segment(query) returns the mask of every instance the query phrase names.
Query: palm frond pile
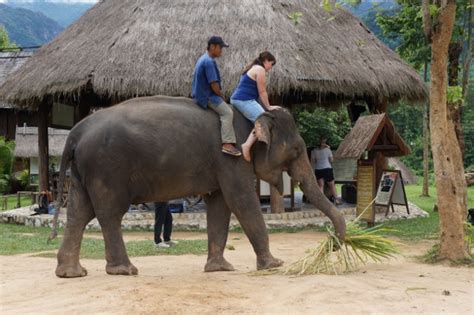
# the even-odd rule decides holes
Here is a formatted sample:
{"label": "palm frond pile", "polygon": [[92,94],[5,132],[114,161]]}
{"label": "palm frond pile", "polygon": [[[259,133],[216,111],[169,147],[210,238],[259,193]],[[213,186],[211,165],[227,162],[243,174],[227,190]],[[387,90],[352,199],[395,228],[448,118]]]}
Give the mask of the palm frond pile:
{"label": "palm frond pile", "polygon": [[382,233],[389,230],[381,226],[365,229],[360,226],[357,220],[347,224],[345,242],[340,241],[331,227],[327,229],[329,235],[327,239],[320,244],[317,248],[310,250],[308,254],[303,258],[290,265],[284,273],[286,275],[331,274],[338,274],[356,270],[359,266],[365,264],[370,261],[379,262],[393,257],[399,252],[396,247],[395,242],[382,236]]}

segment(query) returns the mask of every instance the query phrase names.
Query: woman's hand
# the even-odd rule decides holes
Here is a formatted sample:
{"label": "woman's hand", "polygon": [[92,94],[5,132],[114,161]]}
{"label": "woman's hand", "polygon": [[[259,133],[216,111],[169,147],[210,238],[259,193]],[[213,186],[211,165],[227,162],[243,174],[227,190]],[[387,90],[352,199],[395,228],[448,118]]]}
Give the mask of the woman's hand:
{"label": "woman's hand", "polygon": [[273,106],[271,105],[267,107],[267,110],[270,111],[276,110],[280,110],[283,108],[280,106]]}

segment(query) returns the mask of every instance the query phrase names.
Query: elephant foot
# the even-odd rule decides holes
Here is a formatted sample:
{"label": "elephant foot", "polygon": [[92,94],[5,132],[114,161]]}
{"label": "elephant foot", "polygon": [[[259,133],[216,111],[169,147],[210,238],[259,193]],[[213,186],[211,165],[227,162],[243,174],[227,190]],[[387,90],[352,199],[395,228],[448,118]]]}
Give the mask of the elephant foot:
{"label": "elephant foot", "polygon": [[62,264],[58,265],[55,272],[56,276],[62,278],[70,278],[83,277],[87,275],[87,270],[84,268],[78,263],[74,265],[70,265]]}
{"label": "elephant foot", "polygon": [[107,274],[114,275],[136,275],[138,274],[138,270],[135,266],[130,263],[131,264],[125,265],[113,265],[107,264],[106,266],[106,270]]}
{"label": "elephant foot", "polygon": [[269,257],[257,259],[257,270],[261,270],[268,269],[276,268],[282,266],[284,262],[282,260],[275,258],[272,256]]}
{"label": "elephant foot", "polygon": [[235,270],[233,266],[222,257],[218,257],[220,258],[209,258],[205,266],[205,272],[227,271],[233,271]]}

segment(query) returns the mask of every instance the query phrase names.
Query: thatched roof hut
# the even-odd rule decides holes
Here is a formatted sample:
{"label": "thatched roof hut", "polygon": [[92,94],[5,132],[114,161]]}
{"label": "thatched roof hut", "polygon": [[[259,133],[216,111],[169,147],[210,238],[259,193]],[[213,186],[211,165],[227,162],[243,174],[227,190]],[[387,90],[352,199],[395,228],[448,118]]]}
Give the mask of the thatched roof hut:
{"label": "thatched roof hut", "polygon": [[[394,100],[405,98],[414,102],[426,98],[426,88],[418,74],[382,43],[354,16],[341,8],[329,13],[320,7],[320,1],[256,0],[231,1],[227,0],[144,0],[122,1],[102,0],[50,43],[44,46],[18,71],[10,77],[0,90],[0,96],[35,109],[42,100],[51,96],[58,98],[65,97],[74,100],[88,93],[98,105],[108,105],[135,96],[159,94],[189,96],[195,61],[205,49],[209,35],[220,34],[230,45],[219,62],[226,97],[231,94],[243,67],[261,51],[269,50],[274,53],[278,61],[270,76],[268,87],[270,95],[284,104],[317,103],[351,99],[355,97]],[[289,15],[301,11],[302,16],[296,25]]]}
{"label": "thatched roof hut", "polygon": [[333,156],[337,159],[360,159],[365,151],[380,151],[387,157],[404,156],[411,153],[410,149],[396,131],[386,113],[382,114],[363,116],[358,119],[355,125],[341,143]]}
{"label": "thatched roof hut", "polygon": [[[15,150],[14,155],[20,158],[27,158],[38,157],[38,127],[17,127],[16,130],[15,146]],[[62,156],[64,148],[69,131],[60,129],[48,128],[49,152],[49,156],[59,157]]]}

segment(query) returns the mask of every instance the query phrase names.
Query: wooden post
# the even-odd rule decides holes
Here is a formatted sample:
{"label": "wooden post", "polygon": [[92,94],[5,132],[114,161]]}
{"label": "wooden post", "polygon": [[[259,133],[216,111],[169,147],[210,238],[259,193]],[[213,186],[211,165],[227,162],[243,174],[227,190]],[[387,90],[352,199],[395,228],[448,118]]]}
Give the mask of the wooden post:
{"label": "wooden post", "polygon": [[49,154],[48,131],[49,115],[51,106],[47,103],[43,103],[39,105],[38,116],[38,138],[39,178],[39,191],[49,191],[49,166]]}
{"label": "wooden post", "polygon": [[[381,152],[377,152],[374,157],[375,167],[375,187],[378,187],[380,180],[382,174],[384,169],[388,169],[388,161],[386,157]],[[376,101],[374,111],[374,113],[379,114],[388,112],[387,111],[388,105],[388,101],[385,97],[381,97],[380,99]]]}

